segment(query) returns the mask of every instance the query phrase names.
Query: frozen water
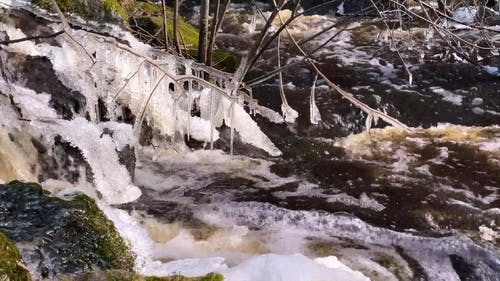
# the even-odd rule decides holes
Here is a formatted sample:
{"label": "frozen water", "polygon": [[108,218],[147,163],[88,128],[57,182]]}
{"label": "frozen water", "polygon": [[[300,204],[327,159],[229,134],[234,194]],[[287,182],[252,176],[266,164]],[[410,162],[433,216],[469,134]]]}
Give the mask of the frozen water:
{"label": "frozen water", "polygon": [[135,200],[141,195],[141,191],[137,187],[133,185],[129,174],[125,167],[119,163],[118,156],[116,152],[116,144],[120,142],[114,141],[110,135],[104,134],[102,129],[81,117],[78,117],[70,121],[64,120],[53,120],[51,123],[35,121],[33,125],[55,135],[59,135],[74,146],[80,149],[81,153],[92,169],[95,184],[97,189],[102,195],[105,201],[110,204],[119,204],[129,202]]}

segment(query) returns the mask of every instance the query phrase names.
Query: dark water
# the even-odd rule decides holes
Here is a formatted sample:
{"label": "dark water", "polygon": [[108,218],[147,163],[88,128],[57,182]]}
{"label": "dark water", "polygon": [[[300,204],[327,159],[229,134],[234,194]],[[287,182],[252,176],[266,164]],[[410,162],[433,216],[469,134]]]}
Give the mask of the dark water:
{"label": "dark water", "polygon": [[[402,39],[397,41],[413,75],[413,85],[408,86],[408,76],[395,52],[391,51],[387,43],[375,40],[381,23],[360,19],[347,36],[340,36],[315,58],[319,67],[330,79],[362,101],[389,114],[410,126],[421,128],[410,134],[387,128],[365,132],[365,116],[356,108],[331,90],[320,86],[316,93],[316,101],[322,116],[321,124],[311,125],[309,121],[309,95],[314,76],[306,63],[284,71],[285,88],[289,104],[301,114],[295,124],[273,124],[261,117],[256,117],[264,131],[283,152],[283,157],[272,159],[271,171],[286,180],[277,184],[265,176],[248,177],[254,167],[245,167],[247,172],[242,175],[237,171],[227,172],[181,165],[177,162],[144,165],[140,170],[166,176],[175,174],[182,179],[195,179],[196,185],[168,184],[157,181],[153,187],[145,181],[143,187],[146,195],[125,208],[143,211],[166,223],[180,222],[187,225],[198,225],[204,212],[218,214],[235,224],[245,226],[254,231],[283,231],[283,227],[308,232],[309,247],[313,255],[337,254],[348,263],[351,249],[363,249],[365,256],[373,256],[373,252],[385,254],[396,251],[388,263],[380,259],[373,259],[402,280],[496,280],[500,275],[498,226],[500,222],[500,202],[498,195],[500,180],[500,80],[473,66],[456,60],[452,54],[446,54],[439,44],[423,50],[416,43],[411,46]],[[254,95],[263,105],[279,111],[281,105],[277,80],[273,78],[254,89]],[[221,36],[220,47],[241,50],[251,35],[241,35],[241,22],[233,23]],[[276,67],[275,48],[264,55],[248,79],[256,77]],[[284,43],[281,60],[289,64],[299,54],[291,44]],[[265,158],[264,154],[237,143],[235,153]],[[394,256],[400,256],[412,270],[410,274],[394,265]],[[383,278],[352,261],[351,267],[360,269],[375,279]],[[489,238],[482,237],[485,226],[497,234]],[[216,148],[228,149],[227,142],[223,139],[216,143]],[[489,56],[487,63],[498,66],[498,57]],[[384,128],[386,124],[380,123],[375,127]],[[312,49],[317,42],[307,45]]]}

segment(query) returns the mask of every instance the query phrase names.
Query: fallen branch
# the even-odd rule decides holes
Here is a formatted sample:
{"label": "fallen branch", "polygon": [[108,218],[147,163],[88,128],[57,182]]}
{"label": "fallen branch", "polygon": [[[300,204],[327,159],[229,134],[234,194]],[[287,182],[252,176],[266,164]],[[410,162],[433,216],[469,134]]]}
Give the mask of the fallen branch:
{"label": "fallen branch", "polygon": [[22,38],[9,40],[1,41],[0,40],[0,45],[7,45],[27,41],[39,39],[44,39],[56,37],[66,32],[64,30],[52,34],[46,35],[34,36],[30,36]]}
{"label": "fallen branch", "polygon": [[[398,120],[378,110],[372,108],[366,104],[357,99],[350,93],[342,89],[342,88],[331,81],[328,78],[317,66],[314,62],[303,49],[299,46],[297,42],[293,36],[285,26],[285,30],[295,46],[302,54],[310,65],[311,65],[318,75],[324,79],[328,86],[329,86],[335,90],[343,97],[350,101],[354,105],[363,111],[367,113],[371,125],[372,118],[379,118],[390,124],[395,127],[396,127],[405,131],[412,131],[412,129]],[[282,24],[284,23],[279,13],[278,16]]]}

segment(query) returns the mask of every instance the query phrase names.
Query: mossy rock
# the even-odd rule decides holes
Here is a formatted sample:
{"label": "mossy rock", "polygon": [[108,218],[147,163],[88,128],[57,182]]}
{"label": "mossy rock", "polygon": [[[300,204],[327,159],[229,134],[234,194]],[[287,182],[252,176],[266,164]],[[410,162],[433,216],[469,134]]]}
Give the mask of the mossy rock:
{"label": "mossy rock", "polygon": [[[223,71],[233,73],[236,69],[238,61],[235,55],[230,54],[222,51],[217,50],[213,52],[212,57],[212,65],[213,67]],[[196,49],[190,49],[187,54],[195,60],[197,60],[198,56],[198,50]]]}
{"label": "mossy rock", "polygon": [[[95,20],[102,20],[114,22],[124,21],[125,23],[128,19],[128,16],[125,10],[120,3],[125,1],[111,0],[56,0],[57,3],[62,12],[67,13],[74,13],[79,15],[86,19]],[[32,0],[32,3],[44,9],[51,11],[55,11],[50,0]]]}
{"label": "mossy rock", "polygon": [[129,272],[123,271],[114,270],[110,271],[99,271],[89,272],[81,275],[75,276],[68,276],[61,279],[61,281],[223,281],[224,279],[222,275],[215,273],[211,273],[204,276],[196,277],[187,277],[179,275],[174,275],[166,277],[143,276]]}
{"label": "mossy rock", "polygon": [[13,242],[4,234],[0,231],[0,280],[5,281],[31,281],[31,277],[29,272],[25,266],[21,256],[17,248]]}
{"label": "mossy rock", "polygon": [[[128,23],[134,29],[140,33],[142,29],[153,35],[155,35],[163,41],[163,32],[161,32],[163,27],[163,16],[161,4],[155,4],[143,2],[138,2],[134,16],[130,16]],[[199,32],[197,28],[187,22],[180,16],[178,20],[179,32],[179,38],[180,44],[185,46],[189,49],[198,49]],[[173,27],[174,23],[173,18],[173,10],[167,6],[166,13],[168,21],[167,24],[167,30],[170,44],[172,43],[173,35]]]}
{"label": "mossy rock", "polygon": [[[93,199],[85,195],[80,194],[66,200],[50,196],[40,185],[33,183],[24,183],[16,181],[0,186],[0,231],[5,232],[14,242],[23,242],[28,244],[27,250],[22,252],[27,262],[39,267],[40,277],[47,278],[52,278],[59,275],[85,272],[98,268],[106,270],[111,269],[117,269],[129,271],[134,268],[135,258],[126,242],[121,238],[114,225],[100,210]],[[28,249],[36,247],[36,251]]]}

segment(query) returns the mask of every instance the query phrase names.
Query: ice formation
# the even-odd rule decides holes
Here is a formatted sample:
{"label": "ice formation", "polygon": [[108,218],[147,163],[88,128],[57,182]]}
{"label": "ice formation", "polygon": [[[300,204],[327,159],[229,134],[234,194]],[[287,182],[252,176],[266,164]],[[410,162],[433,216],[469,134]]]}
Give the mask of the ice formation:
{"label": "ice formation", "polygon": [[[81,92],[86,98],[88,111],[93,120],[97,119],[95,109],[99,98],[107,102],[109,108],[116,106],[115,101],[122,105],[128,106],[136,118],[135,130],[140,130],[142,117],[161,134],[170,137],[174,142],[177,134],[186,135],[201,141],[212,142],[218,139],[218,132],[214,129],[224,125],[235,128],[239,133],[242,141],[262,149],[274,157],[281,154],[279,150],[260,129],[244,109],[245,97],[230,97],[228,88],[231,75],[215,71],[209,73],[218,81],[219,86],[205,82],[198,77],[209,70],[186,60],[162,53],[154,53],[143,46],[137,50],[118,43],[114,39],[103,37],[80,30],[73,32],[74,37],[85,47],[87,52],[95,56],[95,62],[91,61],[75,43],[62,36],[58,38],[62,47],[52,46],[45,44],[35,44],[29,41],[9,45],[8,49],[28,55],[45,56],[50,59],[58,77],[68,88]],[[21,38],[25,36],[21,31],[5,24],[1,24],[0,28],[6,31],[10,38]],[[201,108],[202,117],[193,116],[189,113],[192,108]],[[140,45],[136,40],[129,36],[125,37],[131,46]],[[207,104],[207,98],[213,102]]]}

